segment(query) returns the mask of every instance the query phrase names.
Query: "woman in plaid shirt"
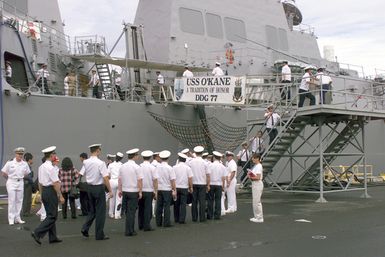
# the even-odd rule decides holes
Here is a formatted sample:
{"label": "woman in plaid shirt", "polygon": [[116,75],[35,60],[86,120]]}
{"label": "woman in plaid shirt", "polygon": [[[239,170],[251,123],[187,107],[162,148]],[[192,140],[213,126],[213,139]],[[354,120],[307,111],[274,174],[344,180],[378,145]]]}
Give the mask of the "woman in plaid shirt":
{"label": "woman in plaid shirt", "polygon": [[76,219],[75,197],[70,195],[71,187],[71,186],[76,188],[77,185],[79,181],[79,171],[75,169],[71,160],[68,156],[62,160],[62,164],[61,167],[62,167],[59,172],[59,178],[61,182],[61,191],[63,196],[65,200],[64,204],[62,206],[62,211],[63,219],[67,219],[67,214],[68,198],[69,200],[71,212],[71,218]]}

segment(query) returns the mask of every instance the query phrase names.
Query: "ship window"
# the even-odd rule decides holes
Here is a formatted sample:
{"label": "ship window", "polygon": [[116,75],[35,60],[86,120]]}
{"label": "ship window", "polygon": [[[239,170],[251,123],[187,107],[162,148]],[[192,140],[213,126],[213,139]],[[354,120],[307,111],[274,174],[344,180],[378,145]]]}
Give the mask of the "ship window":
{"label": "ship window", "polygon": [[206,13],[206,28],[208,36],[216,38],[223,38],[223,34],[221,17],[217,15],[209,13]]}
{"label": "ship window", "polygon": [[226,33],[226,38],[229,40],[244,43],[246,42],[245,37],[246,39],[246,30],[245,25],[243,21],[231,18],[225,17],[224,20],[225,29]]}
{"label": "ship window", "polygon": [[268,25],[267,24],[266,28],[267,46],[276,49],[278,49],[278,40],[277,29],[275,27]]}
{"label": "ship window", "polygon": [[284,51],[288,51],[289,49],[287,34],[286,30],[285,30],[281,28],[279,28],[278,31],[278,35],[279,39],[280,49]]}
{"label": "ship window", "polygon": [[189,33],[201,35],[204,35],[204,29],[203,16],[201,12],[200,11],[184,8],[180,8],[179,12],[181,28],[182,31]]}

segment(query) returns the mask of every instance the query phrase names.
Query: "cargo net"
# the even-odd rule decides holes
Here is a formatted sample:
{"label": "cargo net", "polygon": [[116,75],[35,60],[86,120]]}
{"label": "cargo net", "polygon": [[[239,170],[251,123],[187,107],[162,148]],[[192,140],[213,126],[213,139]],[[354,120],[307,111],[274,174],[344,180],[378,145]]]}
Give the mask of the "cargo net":
{"label": "cargo net", "polygon": [[[183,120],[172,119],[149,112],[150,114],[155,120],[159,122],[164,129],[183,144],[191,149],[197,145],[201,145],[208,149],[206,140],[207,136],[211,140],[214,150],[221,152],[228,151],[226,150],[233,151],[239,147],[246,137],[246,127],[231,127],[219,121],[217,118],[213,117],[208,118],[200,122],[195,122]],[[201,124],[205,122],[207,123],[207,129]]]}

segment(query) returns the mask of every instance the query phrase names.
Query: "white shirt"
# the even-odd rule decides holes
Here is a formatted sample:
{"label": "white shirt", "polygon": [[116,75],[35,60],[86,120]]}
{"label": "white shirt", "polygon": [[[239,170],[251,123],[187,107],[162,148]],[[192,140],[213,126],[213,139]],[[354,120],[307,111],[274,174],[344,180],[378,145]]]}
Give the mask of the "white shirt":
{"label": "white shirt", "polygon": [[108,177],[108,171],[105,163],[95,156],[91,156],[89,159],[83,161],[83,166],[80,172],[80,174],[86,178],[86,182],[91,185],[99,185],[103,184],[103,179],[104,177]]}
{"label": "white shirt", "polygon": [[241,161],[245,162],[249,160],[250,156],[250,152],[248,150],[244,149],[240,150],[237,156],[237,157],[241,159]]}
{"label": "white shirt", "polygon": [[29,167],[28,163],[22,160],[20,162],[16,161],[16,158],[14,158],[14,159],[7,162],[6,163],[2,169],[2,173],[3,172],[8,175],[8,179],[23,179],[25,175],[29,174],[31,172]]}
{"label": "white shirt", "polygon": [[219,67],[218,66],[214,68],[212,72],[212,75],[217,76],[224,76],[224,74],[223,70]]}
{"label": "white shirt", "polygon": [[49,76],[49,72],[45,69],[41,68],[43,69],[38,70],[37,75],[39,78],[44,77],[44,78],[48,78]]}
{"label": "white shirt", "polygon": [[188,179],[193,177],[193,174],[191,168],[184,162],[180,162],[174,166],[173,167],[173,172],[175,173],[176,177],[176,188],[180,188],[187,189],[189,185],[188,183]]}
{"label": "white shirt", "polygon": [[171,181],[176,179],[176,177],[175,173],[170,165],[169,166],[167,162],[163,162],[155,168],[158,175],[158,190],[165,191],[170,191],[172,190]]}
{"label": "white shirt", "polygon": [[96,72],[95,74],[91,75],[91,78],[89,84],[93,86],[92,87],[98,86],[99,82],[99,78]]}
{"label": "white shirt", "polygon": [[332,81],[331,77],[327,75],[326,75],[322,72],[318,72],[320,73],[317,73],[316,79],[319,80],[321,85],[329,85]]}
{"label": "white shirt", "polygon": [[5,72],[5,76],[9,78],[13,77],[12,76],[12,68],[10,65],[6,67]]}
{"label": "white shirt", "polygon": [[189,70],[185,70],[182,76],[185,77],[190,78],[194,77],[193,73]]}
{"label": "white shirt", "polygon": [[157,77],[157,83],[163,85],[165,84],[165,82],[164,78],[160,73]]}
{"label": "white shirt", "polygon": [[59,170],[57,167],[53,166],[52,162],[47,160],[41,165],[40,166],[38,170],[38,175],[39,183],[43,186],[50,186],[54,183],[59,181],[59,177],[58,176]]}
{"label": "white shirt", "polygon": [[151,165],[154,165],[152,166],[156,167],[160,164],[157,160],[153,159],[153,162],[152,160]]}
{"label": "white shirt", "polygon": [[122,162],[119,161],[119,162],[114,161],[113,163],[109,164],[108,168],[107,168],[109,173],[110,179],[114,179],[117,180],[119,176],[119,170],[122,165],[123,165]]}
{"label": "white shirt", "polygon": [[[259,163],[255,165],[254,166],[251,171],[254,175],[259,175],[257,174],[261,175],[261,181],[263,177],[263,168],[261,163]],[[253,182],[255,182],[254,180]]]}
{"label": "white shirt", "polygon": [[193,175],[193,184],[196,185],[206,185],[207,183],[206,179],[206,175],[210,173],[207,168],[206,162],[199,156],[191,160],[188,164],[191,167]]}
{"label": "white shirt", "polygon": [[300,89],[307,91],[309,91],[309,85],[311,80],[311,76],[307,71],[303,76],[301,82],[301,84],[299,88]]}
{"label": "white shirt", "polygon": [[228,160],[226,167],[227,165],[227,169],[228,175],[226,175],[230,178],[231,177],[231,173],[235,171],[235,175],[234,175],[233,179],[236,179],[237,173],[237,165],[234,159],[233,159],[229,161]]}
{"label": "white shirt", "polygon": [[276,113],[274,111],[273,113],[270,117],[268,112],[266,112],[264,116],[267,120],[266,121],[266,127],[271,129],[276,127],[278,124],[280,120],[280,116]]}
{"label": "white shirt", "polygon": [[138,186],[138,180],[143,179],[143,175],[140,170],[139,168],[140,166],[136,164],[134,160],[129,160],[121,166],[119,170],[119,177],[121,181],[122,185],[122,191],[125,192],[137,192],[139,191]]}
{"label": "white shirt", "polygon": [[289,66],[288,65],[284,65],[282,68],[282,72],[281,70],[282,76],[282,81],[291,81],[291,70]]}
{"label": "white shirt", "polygon": [[213,185],[222,186],[222,179],[224,179],[228,174],[226,167],[217,160],[213,160],[215,161],[213,162],[208,165],[208,169],[210,172],[210,185]]}
{"label": "white shirt", "polygon": [[258,153],[262,152],[264,147],[263,148],[263,144],[264,140],[263,139],[258,137],[253,137],[255,138],[250,139],[251,143],[251,148],[252,152]]}
{"label": "white shirt", "polygon": [[158,179],[158,175],[157,175],[155,166],[153,166],[149,161],[145,161],[141,164],[140,165],[140,169],[139,167],[140,172],[143,176],[143,182],[142,191],[145,192],[153,192],[154,190],[154,183],[153,185],[154,180]]}
{"label": "white shirt", "polygon": [[119,76],[120,77],[116,77],[115,80],[115,85],[120,86],[121,84],[121,77]]}

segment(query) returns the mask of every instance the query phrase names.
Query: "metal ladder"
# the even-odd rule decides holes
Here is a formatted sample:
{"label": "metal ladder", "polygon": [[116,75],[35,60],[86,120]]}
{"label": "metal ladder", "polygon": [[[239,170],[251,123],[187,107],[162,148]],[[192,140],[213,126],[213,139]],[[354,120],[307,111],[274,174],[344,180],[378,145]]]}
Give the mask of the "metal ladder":
{"label": "metal ladder", "polygon": [[99,78],[99,82],[101,86],[102,96],[103,98],[108,99],[117,99],[117,91],[114,84],[113,83],[111,73],[108,65],[106,64],[95,64]]}

